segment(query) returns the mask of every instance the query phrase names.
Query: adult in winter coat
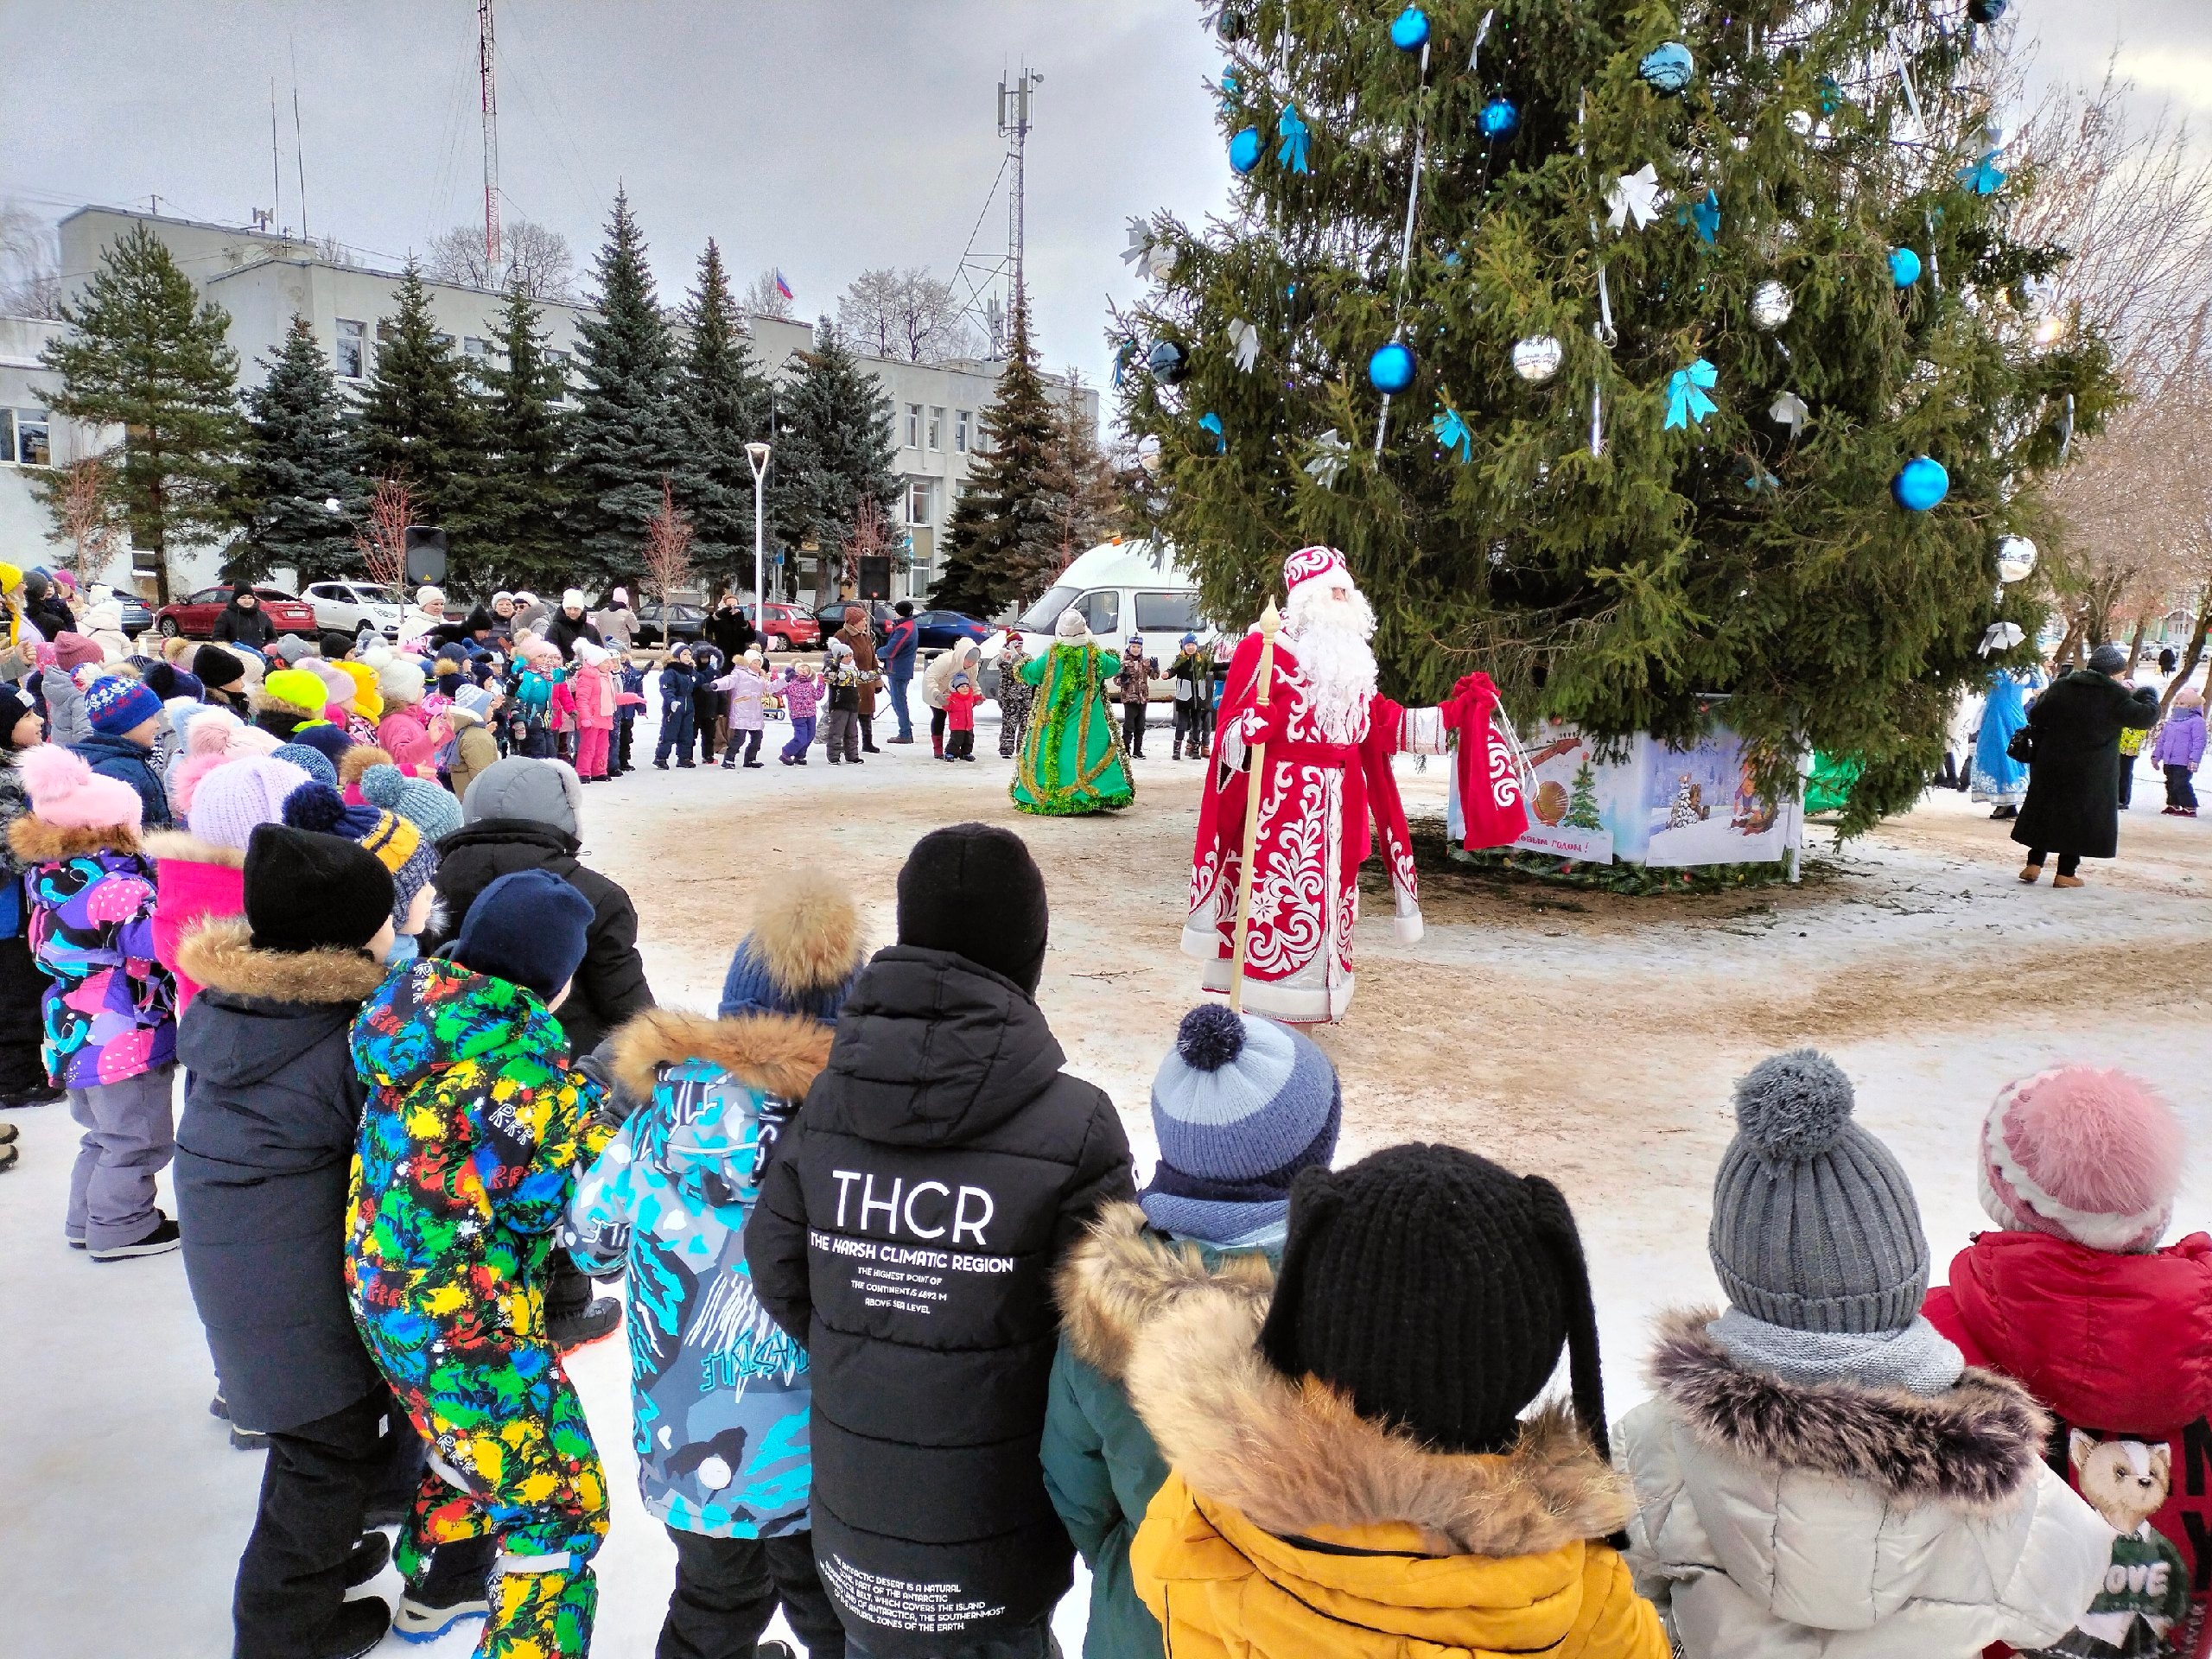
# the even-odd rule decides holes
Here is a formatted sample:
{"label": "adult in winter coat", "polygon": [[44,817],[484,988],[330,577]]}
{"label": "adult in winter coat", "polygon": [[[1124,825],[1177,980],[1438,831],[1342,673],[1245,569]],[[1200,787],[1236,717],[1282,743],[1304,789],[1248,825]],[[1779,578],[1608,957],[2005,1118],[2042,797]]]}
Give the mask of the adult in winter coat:
{"label": "adult in winter coat", "polygon": [[2162,769],[2167,790],[2166,815],[2195,817],[2198,807],[2192,777],[2202,759],[2207,737],[2202,694],[2192,688],[2178,693],[2172,712],[2160,728],[2152,753],[2153,764]]}
{"label": "adult in winter coat", "polygon": [[1341,1120],[1340,1096],[1333,1067],[1311,1040],[1286,1027],[1211,1004],[1187,1013],[1155,1077],[1150,1103],[1161,1159],[1137,1205],[1109,1205],[1061,1268],[1056,1286],[1064,1334],[1053,1365],[1041,1453],[1047,1491],[1091,1575],[1084,1659],[1160,1659],[1160,1626],[1138,1595],[1128,1567],[1129,1545],[1168,1468],[1126,1392],[1126,1368],[1138,1331],[1163,1315],[1182,1296],[1221,1281],[1265,1303],[1286,1233],[1290,1185],[1300,1169],[1329,1163]]}
{"label": "adult in winter coat", "polygon": [[611,590],[609,606],[590,616],[606,647],[616,652],[626,652],[632,646],[639,625],[639,619],[632,609],[626,589],[619,586]]}
{"label": "adult in winter coat", "polygon": [[1122,739],[1107,704],[1107,688],[1121,670],[1121,659],[1093,641],[1080,611],[1071,606],[1056,622],[1056,643],[1043,657],[1031,659],[1021,668],[1021,677],[1037,689],[1009,790],[1018,810],[1047,816],[1072,816],[1125,808],[1135,799],[1134,780]]}
{"label": "adult in winter coat", "polygon": [[843,1628],[820,1582],[809,1524],[809,1357],[762,1312],[744,1266],[744,1233],[779,1140],[826,1058],[835,1018],[864,961],[857,913],[843,888],[819,873],[802,871],[775,885],[732,960],[719,1019],[654,1009],[626,1024],[613,1041],[613,1076],[641,1105],[582,1179],[570,1208],[569,1252],[594,1272],[626,1272],[641,1496],[677,1546],[678,1568],[658,1651],[670,1656],[749,1656],[779,1601],[813,1659],[837,1659],[844,1649]]}
{"label": "adult in winter coat", "polygon": [[898,721],[898,733],[890,741],[911,744],[913,736],[907,695],[918,658],[918,629],[912,601],[900,601],[894,607],[894,616],[888,626],[880,660],[887,680],[891,702]]}
{"label": "adult in winter coat", "polygon": [[39,692],[45,704],[49,741],[60,747],[73,747],[90,736],[92,730],[82,707],[83,687],[75,677],[79,670],[104,660],[99,646],[81,634],[69,634],[54,642],[54,664],[42,670],[39,677]]}
{"label": "adult in winter coat", "polygon": [[843,612],[843,625],[835,638],[841,640],[850,649],[859,679],[858,714],[862,750],[868,753],[879,752],[873,737],[873,721],[878,710],[878,686],[881,678],[881,668],[877,656],[874,632],[864,607],[851,604]]}
{"label": "adult in winter coat", "polygon": [[1019,838],[1002,829],[968,823],[934,831],[918,842],[898,879],[899,944],[875,955],[846,1003],[827,1065],[770,1171],[747,1237],[747,1259],[763,1306],[808,1352],[814,1377],[812,1512],[817,1560],[856,1652],[1023,1659],[1048,1651],[1050,1612],[1071,1584],[1072,1548],[1046,1493],[1039,1453],[1058,1326],[1050,1282],[1057,1264],[1104,1204],[1135,1196],[1125,1133],[1106,1095],[1062,1071],[1064,1058],[1033,997],[1043,969],[1047,921],[1044,882]]}
{"label": "adult in winter coat", "polygon": [[244,916],[207,920],[181,945],[183,968],[206,988],[181,1024],[177,1049],[188,1080],[177,1137],[175,1184],[186,1274],[234,1426],[270,1437],[258,1516],[239,1564],[233,1607],[238,1659],[356,1655],[383,1637],[391,1611],[379,1599],[347,1601],[348,1561],[362,1534],[365,1510],[391,1452],[384,1430],[392,1401],[353,1324],[345,1286],[346,1186],[365,1097],[348,1045],[349,1027],[381,980],[391,940],[391,878],[373,855],[343,839],[264,824],[244,855]]}
{"label": "adult in winter coat", "polygon": [[2200,1231],[2164,1246],[2187,1149],[2174,1111],[2149,1085],[2125,1072],[2069,1065],[2009,1084],[1985,1119],[1978,1150],[1981,1205],[2001,1230],[1980,1233],[1951,1262],[1948,1284],[1929,1293],[1927,1318],[1974,1363],[2020,1381],[2054,1416],[2070,1482],[2117,1533],[2102,1590],[2059,1649],[2068,1654],[2201,1654],[2212,1613],[2206,1587],[2212,1560],[2212,1494],[2190,1472],[2200,1466],[2212,1408],[2212,1237]]}
{"label": "adult in winter coat", "polygon": [[2124,729],[2145,729],[2158,719],[2158,694],[2152,687],[2128,688],[2115,677],[2126,664],[2123,648],[2107,643],[2091,654],[2087,667],[2064,676],[2040,695],[2028,712],[2026,724],[2033,741],[2026,795],[2011,837],[2030,849],[2019,878],[2031,885],[2039,880],[2048,853],[2060,855],[2054,886],[2073,888],[2083,885],[2076,874],[2081,857],[2111,858],[2116,855],[2120,736]]}
{"label": "adult in winter coat", "polygon": [[496,878],[521,869],[544,868],[574,886],[593,906],[586,951],[573,992],[562,1008],[562,1025],[578,1056],[589,1054],[620,1025],[654,1004],[637,944],[637,914],[628,893],[614,881],[580,863],[582,789],[574,770],[564,763],[509,757],[496,762],[474,779],[462,804],[464,827],[437,842],[439,909],[422,940],[425,955],[439,950],[458,935],[478,895]]}
{"label": "adult in winter coat", "polygon": [[75,632],[77,626],[74,613],[60,589],[41,572],[31,569],[23,577],[23,618],[36,627],[44,640],[53,642],[63,632]]}
{"label": "adult in winter coat", "polygon": [[1640,1587],[1661,1605],[1688,1659],[1971,1659],[1992,1642],[2043,1648],[2075,1624],[2102,1583],[2113,1533],[2042,1461],[2051,1421],[2019,1384],[1976,1369],[1921,1315],[1929,1260],[1910,1182],[1887,1147],[1851,1121],[1851,1084],[1827,1058],[1806,1049],[1764,1060],[1737,1085],[1738,1130],[1717,1178],[1708,1250],[1731,1307],[1666,1315],[1650,1367],[1656,1396],[1627,1414],[1618,1438],[1636,1490],[1629,1558]]}
{"label": "adult in winter coat", "polygon": [[[1606,1539],[1631,1510],[1624,1479],[1609,1465],[1593,1313],[1574,1219],[1556,1187],[1451,1147],[1404,1146],[1382,1152],[1341,1173],[1309,1168],[1296,1182],[1276,1289],[1218,1276],[1185,1289],[1136,1328],[1127,1367],[1128,1393],[1173,1471],[1148,1507],[1129,1555],[1137,1591],[1164,1626],[1168,1654],[1222,1659],[1546,1654],[1559,1659],[1667,1659],[1666,1635]],[[1547,1384],[1563,1348],[1570,1355],[1571,1402],[1521,1416]]]}
{"label": "adult in winter coat", "polygon": [[923,699],[931,712],[931,736],[933,753],[941,760],[947,726],[947,708],[954,677],[966,673],[973,684],[980,674],[980,648],[974,640],[963,639],[931,661],[923,676]]}
{"label": "adult in winter coat", "polygon": [[[27,867],[15,854],[8,836],[14,823],[29,812],[30,802],[17,760],[41,741],[41,722],[26,699],[13,689],[0,689],[0,1109],[41,1104],[60,1098],[63,1091],[49,1079],[41,1054],[43,1031],[41,1008],[46,982],[32,955],[22,880]],[[0,1154],[0,1169],[15,1161],[11,1142]]]}
{"label": "adult in winter coat", "polygon": [[587,615],[585,594],[580,589],[569,588],[564,593],[561,609],[550,617],[544,635],[566,659],[573,659],[575,644],[580,639],[587,639],[597,646],[606,643],[600,632]]}
{"label": "adult in winter coat", "polygon": [[735,593],[725,592],[702,626],[705,638],[713,643],[728,662],[734,663],[756,644],[758,636],[752,622],[746,618]]}
{"label": "adult in winter coat", "polygon": [[231,598],[213,625],[210,636],[216,643],[244,645],[259,650],[265,649],[276,638],[276,631],[261,606],[257,594],[250,587],[233,589]]}

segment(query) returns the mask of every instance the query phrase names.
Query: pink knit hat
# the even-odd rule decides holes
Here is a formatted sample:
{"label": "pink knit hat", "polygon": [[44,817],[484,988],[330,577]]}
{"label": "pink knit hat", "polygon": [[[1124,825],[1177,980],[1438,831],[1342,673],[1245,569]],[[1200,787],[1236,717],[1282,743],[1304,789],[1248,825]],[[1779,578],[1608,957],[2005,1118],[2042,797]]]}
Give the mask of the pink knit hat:
{"label": "pink knit hat", "polygon": [[140,827],[143,810],[138,792],[126,783],[94,773],[87,764],[71,751],[51,744],[41,744],[22,753],[16,761],[30,798],[32,815],[52,826],[76,828]]}
{"label": "pink knit hat", "polygon": [[63,630],[53,640],[57,662],[65,672],[72,672],[79,667],[105,661],[105,653],[99,645],[84,634]]}
{"label": "pink knit hat", "polygon": [[307,772],[288,761],[266,756],[223,761],[200,781],[188,813],[191,834],[212,844],[244,852],[254,829],[261,824],[283,823],[283,803],[292,791],[310,780]]}
{"label": "pink knit hat", "polygon": [[2050,1070],[2006,1085],[1984,1121],[1979,1184],[1983,1209],[2001,1228],[2043,1232],[2109,1253],[2140,1252],[2153,1249],[2170,1222],[2184,1154],[2183,1130],[2171,1107],[2148,1083],[2126,1071],[2075,1065]]}

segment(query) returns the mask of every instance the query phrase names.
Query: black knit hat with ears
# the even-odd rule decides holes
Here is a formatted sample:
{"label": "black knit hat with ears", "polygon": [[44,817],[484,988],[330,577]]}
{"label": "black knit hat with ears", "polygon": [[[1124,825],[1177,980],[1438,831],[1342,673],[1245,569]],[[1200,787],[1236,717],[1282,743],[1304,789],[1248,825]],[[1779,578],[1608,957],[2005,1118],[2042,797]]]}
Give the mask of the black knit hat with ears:
{"label": "black knit hat with ears", "polygon": [[1294,1379],[1310,1374],[1347,1395],[1360,1415],[1397,1425],[1440,1451],[1480,1453],[1504,1452],[1519,1433],[1519,1415],[1546,1386],[1564,1344],[1571,1350],[1572,1403],[1599,1454],[1610,1458],[1594,1314],[1579,1234],[1563,1194],[1542,1176],[1518,1177],[1483,1158],[1449,1146],[1411,1144],[1384,1149],[1341,1171],[1307,1168],[1292,1188],[1286,1250],[1258,1346],[1272,1366]]}

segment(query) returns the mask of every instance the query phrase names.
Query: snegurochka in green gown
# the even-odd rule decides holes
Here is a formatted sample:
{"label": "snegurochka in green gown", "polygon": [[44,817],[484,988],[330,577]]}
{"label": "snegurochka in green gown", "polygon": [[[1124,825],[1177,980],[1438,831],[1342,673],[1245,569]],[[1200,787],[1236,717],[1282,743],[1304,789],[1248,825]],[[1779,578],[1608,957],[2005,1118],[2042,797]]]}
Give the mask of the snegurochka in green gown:
{"label": "snegurochka in green gown", "polygon": [[1018,753],[1010,794],[1018,810],[1047,816],[1074,816],[1120,809],[1134,800],[1134,784],[1118,727],[1107,701],[1107,689],[1120,668],[1119,657],[1090,643],[1087,633],[1074,642],[1064,640],[1020,665],[1020,678],[1039,689]]}

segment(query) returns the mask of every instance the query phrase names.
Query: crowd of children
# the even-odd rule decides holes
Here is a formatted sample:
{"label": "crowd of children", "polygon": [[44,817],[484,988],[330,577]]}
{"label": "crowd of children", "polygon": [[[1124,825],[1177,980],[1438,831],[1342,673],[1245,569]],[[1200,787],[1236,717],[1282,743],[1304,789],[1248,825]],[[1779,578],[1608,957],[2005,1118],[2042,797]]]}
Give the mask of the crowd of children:
{"label": "crowd of children", "polygon": [[[1992,1224],[1936,1276],[1910,1181],[1827,1058],[1804,1049],[1751,1068],[1714,1183],[1707,1248],[1726,1306],[1665,1315],[1648,1361],[1654,1396],[1613,1421],[1578,1222],[1558,1186],[1451,1146],[1395,1146],[1337,1168],[1343,1094],[1329,1057],[1297,1031],[1211,1005],[1183,1017],[1150,1093],[1159,1160],[1141,1186],[1113,1102],[1071,1074],[1037,997],[1051,922],[1043,876],[1011,831],[963,823],[923,836],[898,877],[895,942],[871,954],[845,885],[804,870],[769,879],[712,1017],[654,1007],[627,894],[579,862],[585,781],[621,766],[622,678],[576,607],[563,664],[522,636],[503,684],[487,612],[417,656],[214,646],[226,662],[41,664],[0,709],[0,815],[22,944],[0,972],[41,997],[35,1072],[16,1025],[0,1027],[6,1086],[65,1093],[85,1133],[62,1226],[103,1262],[179,1247],[232,1424],[269,1459],[232,1600],[238,1655],[343,1659],[480,1616],[486,1656],[575,1659],[589,1650],[610,1503],[592,1431],[561,1361],[563,1319],[601,1334],[626,1313],[641,1497],[677,1546],[660,1659],[754,1655],[778,1607],[813,1658],[1045,1656],[1079,1554],[1091,1577],[1085,1657],[1552,1653],[1567,1659],[1975,1655],[1992,1644],[2080,1656],[2201,1653],[2212,1501],[2191,1476],[2212,1404],[2212,1237],[2165,1243],[2185,1152],[2172,1109],[2129,1075],[2063,1067],[2008,1085],[1980,1126],[1975,1176]],[[793,724],[834,721],[833,764],[861,758],[857,654],[832,652],[827,676],[675,652],[660,690],[688,766],[728,718],[722,764],[753,766],[771,698]],[[948,758],[972,753],[974,678],[957,657],[943,685]],[[1177,656],[1177,747],[1203,739],[1205,652]],[[243,711],[208,687],[251,657],[260,681]],[[398,1609],[357,1591],[391,1562],[405,1585]],[[86,723],[73,747],[43,741],[41,708]],[[155,1175],[175,1152],[178,1218],[155,1209]],[[626,1281],[593,1324],[587,1274]],[[566,732],[579,765],[528,753]]]}

